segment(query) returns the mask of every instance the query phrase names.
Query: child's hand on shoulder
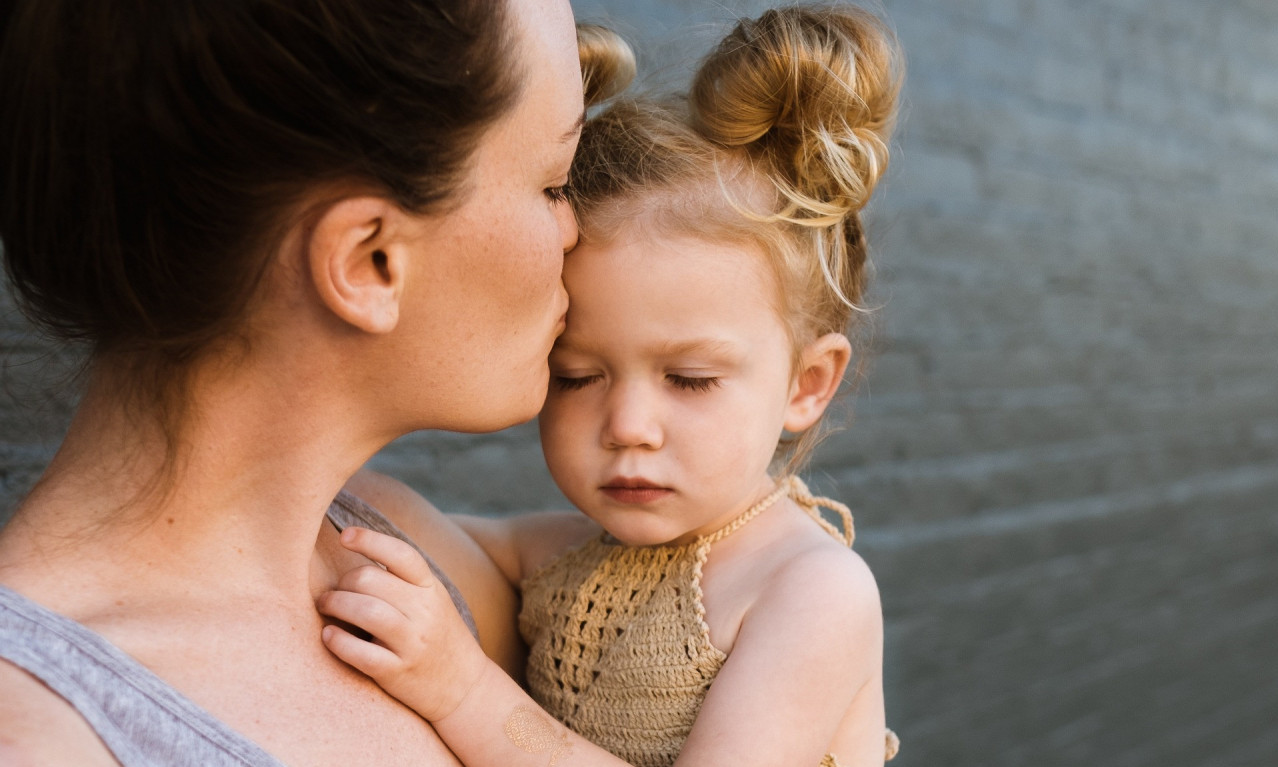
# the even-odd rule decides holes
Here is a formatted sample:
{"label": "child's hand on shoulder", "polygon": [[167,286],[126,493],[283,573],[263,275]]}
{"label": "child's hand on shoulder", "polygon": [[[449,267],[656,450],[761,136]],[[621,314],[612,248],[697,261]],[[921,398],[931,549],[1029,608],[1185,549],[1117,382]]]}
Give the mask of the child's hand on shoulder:
{"label": "child's hand on shoulder", "polygon": [[326,646],[337,657],[373,679],[388,692],[429,720],[437,721],[455,710],[482,674],[488,661],[445,590],[416,549],[400,539],[354,526],[341,532],[341,545],[376,562],[352,569],[341,577],[335,590],[323,593],[316,602],[319,612],[369,633],[373,639],[366,640],[337,625],[326,625],[321,635]]}

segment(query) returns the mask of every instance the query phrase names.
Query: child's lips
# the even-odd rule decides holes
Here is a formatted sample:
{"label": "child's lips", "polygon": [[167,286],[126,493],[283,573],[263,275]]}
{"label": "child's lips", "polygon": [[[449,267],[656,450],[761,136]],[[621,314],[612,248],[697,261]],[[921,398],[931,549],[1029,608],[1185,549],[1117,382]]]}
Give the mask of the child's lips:
{"label": "child's lips", "polygon": [[642,478],[615,477],[599,488],[609,498],[617,502],[625,504],[647,504],[661,499],[673,493],[672,489]]}

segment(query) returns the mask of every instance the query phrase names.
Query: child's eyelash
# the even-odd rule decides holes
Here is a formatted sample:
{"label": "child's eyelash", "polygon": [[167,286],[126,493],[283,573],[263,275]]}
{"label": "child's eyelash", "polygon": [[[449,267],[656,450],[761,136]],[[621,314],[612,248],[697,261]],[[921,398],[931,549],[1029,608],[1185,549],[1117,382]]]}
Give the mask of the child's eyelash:
{"label": "child's eyelash", "polygon": [[[669,374],[665,377],[676,388],[687,391],[707,392],[721,385],[719,377],[697,377]],[[603,376],[597,375],[575,377],[563,376],[554,376],[553,381],[556,388],[561,391],[574,391],[582,389],[600,380]]]}
{"label": "child's eyelash", "polygon": [[576,377],[555,376],[553,379],[555,386],[561,391],[573,391],[582,389],[598,380],[602,376],[596,375]]}
{"label": "child's eyelash", "polygon": [[549,187],[544,190],[547,197],[554,203],[559,203],[566,202],[568,198],[567,193],[568,189],[567,185],[553,187]]}
{"label": "child's eyelash", "polygon": [[667,379],[677,388],[688,391],[707,392],[720,385],[720,379],[716,377],[692,377],[673,374],[668,374]]}

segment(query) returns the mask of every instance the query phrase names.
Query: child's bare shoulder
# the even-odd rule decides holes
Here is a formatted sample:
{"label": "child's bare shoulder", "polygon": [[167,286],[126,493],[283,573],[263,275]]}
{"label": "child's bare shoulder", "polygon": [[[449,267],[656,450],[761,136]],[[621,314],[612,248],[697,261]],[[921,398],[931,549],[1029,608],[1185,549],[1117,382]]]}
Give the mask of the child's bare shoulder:
{"label": "child's bare shoulder", "polygon": [[581,544],[600,533],[599,526],[581,513],[573,511],[541,511],[509,514],[497,517],[456,516],[458,523],[480,542],[516,586],[555,557]]}
{"label": "child's bare shoulder", "polygon": [[578,511],[548,511],[521,515],[515,518],[512,532],[520,542],[522,571],[525,578],[531,575],[555,558],[601,534],[600,526]]}
{"label": "child's bare shoulder", "polygon": [[868,565],[858,553],[820,531],[817,536],[805,536],[784,549],[759,590],[752,612],[765,613],[769,619],[797,620],[805,623],[814,622],[842,630],[878,630],[882,623],[880,598],[877,583]]}
{"label": "child's bare shoulder", "polygon": [[869,567],[860,555],[821,532],[825,539],[787,540],[781,556],[754,583],[756,588],[729,653],[739,661],[737,668],[784,668],[791,681],[777,687],[776,696],[791,694],[796,688],[818,697],[843,694],[859,689],[882,673],[883,624],[878,587]]}

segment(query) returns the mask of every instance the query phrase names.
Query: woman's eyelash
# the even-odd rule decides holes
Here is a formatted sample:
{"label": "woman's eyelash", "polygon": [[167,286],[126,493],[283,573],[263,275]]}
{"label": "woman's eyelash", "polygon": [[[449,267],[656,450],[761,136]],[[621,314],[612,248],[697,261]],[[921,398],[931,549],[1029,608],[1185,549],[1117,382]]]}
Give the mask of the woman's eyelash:
{"label": "woman's eyelash", "polygon": [[568,198],[567,193],[568,189],[567,185],[553,187],[549,187],[544,190],[547,197],[554,203],[559,203],[566,202]]}
{"label": "woman's eyelash", "polygon": [[667,379],[676,387],[683,390],[701,392],[707,392],[720,385],[720,379],[716,377],[692,377],[673,374],[668,374]]}
{"label": "woman's eyelash", "polygon": [[561,391],[573,391],[582,389],[599,379],[602,376],[596,375],[591,376],[575,377],[555,376],[553,379],[556,387]]}

